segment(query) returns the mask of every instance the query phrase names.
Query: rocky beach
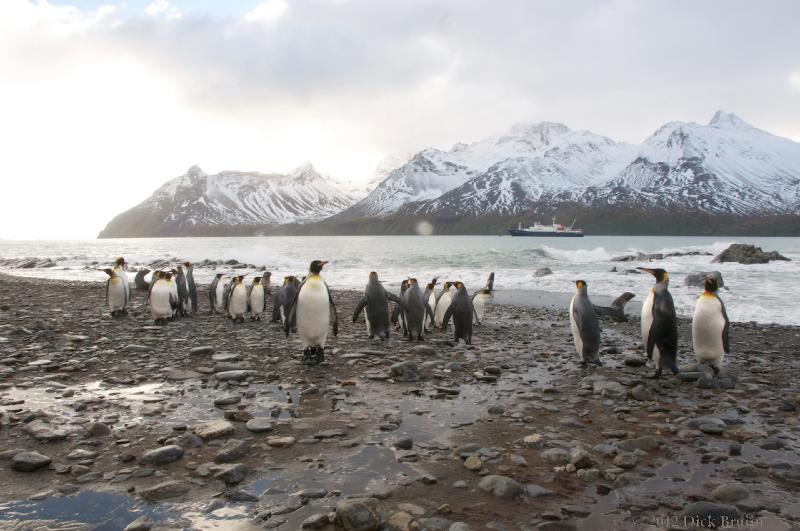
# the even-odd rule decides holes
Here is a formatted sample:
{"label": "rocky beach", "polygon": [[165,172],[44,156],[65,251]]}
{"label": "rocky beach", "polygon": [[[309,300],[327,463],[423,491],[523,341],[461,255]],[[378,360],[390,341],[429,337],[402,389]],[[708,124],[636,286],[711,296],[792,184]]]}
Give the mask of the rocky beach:
{"label": "rocky beach", "polygon": [[[326,363],[303,367],[300,341],[266,320],[235,325],[222,316],[207,314],[206,286],[200,286],[201,313],[156,327],[145,313],[143,292],[135,292],[126,317],[111,319],[105,306],[104,283],[0,276],[0,285],[0,529],[149,529],[548,530],[682,529],[727,523],[770,530],[800,529],[800,380],[796,376],[800,331],[797,327],[749,323],[731,323],[732,351],[719,379],[693,361],[689,321],[679,322],[681,374],[652,381],[653,363],[644,363],[636,316],[626,323],[602,322],[601,368],[582,369],[577,363],[566,308],[492,304],[471,346],[452,344],[450,332],[433,331],[425,343],[408,342],[396,333],[389,342],[367,339],[363,322],[350,322],[360,292],[334,291],[340,322],[339,337],[330,338]],[[637,314],[639,297],[630,303]]]}

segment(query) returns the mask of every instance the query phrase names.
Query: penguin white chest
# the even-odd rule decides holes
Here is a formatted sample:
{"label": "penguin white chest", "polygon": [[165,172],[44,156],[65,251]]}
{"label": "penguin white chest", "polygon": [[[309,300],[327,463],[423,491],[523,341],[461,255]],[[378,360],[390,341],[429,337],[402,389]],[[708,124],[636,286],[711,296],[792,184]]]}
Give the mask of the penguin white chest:
{"label": "penguin white chest", "polygon": [[164,319],[172,316],[172,308],[170,302],[170,298],[171,290],[169,284],[163,280],[158,280],[153,286],[150,295],[150,306],[151,314],[154,319]]}
{"label": "penguin white chest", "polygon": [[229,308],[229,312],[232,317],[239,317],[244,315],[247,310],[247,292],[244,284],[239,283],[234,286],[230,295]]}
{"label": "penguin white chest", "polygon": [[444,316],[451,303],[452,299],[452,295],[448,292],[442,295],[439,300],[436,306],[434,317],[435,324],[438,328],[443,324]]}
{"label": "penguin white chest", "polygon": [[113,278],[108,281],[108,291],[107,293],[109,310],[113,312],[119,310],[125,309],[127,302],[126,291],[124,287],[123,280],[117,277],[118,278]]}
{"label": "penguin white chest", "polygon": [[311,278],[306,281],[298,295],[296,313],[298,334],[304,347],[325,346],[330,320],[330,306],[327,287],[320,277]]}
{"label": "penguin white chest", "polygon": [[479,293],[474,299],[473,304],[477,321],[479,322],[483,320],[484,315],[486,306],[491,296],[487,294],[483,293]]}
{"label": "penguin white chest", "polygon": [[428,298],[428,304],[433,312],[434,310],[435,312],[436,304],[436,300],[435,293],[431,292],[431,293]]}
{"label": "penguin white chest", "polygon": [[[653,289],[650,289],[648,296],[643,303],[641,317],[641,333],[643,346],[646,353],[649,336],[653,321],[653,313],[654,297],[655,297]],[[657,367],[660,357],[660,352],[657,346],[654,346],[653,351],[653,358]]]}
{"label": "penguin white chest", "polygon": [[220,311],[224,310],[224,285],[221,281],[216,285],[215,296],[215,310]]}
{"label": "penguin white chest", "polygon": [[722,314],[722,307],[720,301],[714,296],[701,295],[696,302],[692,323],[692,337],[695,356],[698,362],[705,363],[720,367],[724,358],[723,333],[725,325],[725,320]]}
{"label": "penguin white chest", "polygon": [[250,300],[251,312],[254,315],[259,315],[263,312],[265,300],[264,289],[259,283],[253,286],[250,296]]}
{"label": "penguin white chest", "polygon": [[575,296],[571,300],[569,310],[571,329],[573,335],[574,343],[578,356],[582,358],[583,347],[583,343],[582,339],[580,335],[580,331],[573,312],[574,308]]}

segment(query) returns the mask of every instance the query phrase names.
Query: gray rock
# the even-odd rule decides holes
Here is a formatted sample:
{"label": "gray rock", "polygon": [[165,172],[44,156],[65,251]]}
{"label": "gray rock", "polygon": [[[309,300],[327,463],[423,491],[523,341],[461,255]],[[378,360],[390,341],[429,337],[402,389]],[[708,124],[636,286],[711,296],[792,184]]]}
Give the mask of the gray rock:
{"label": "gray rock", "polygon": [[146,501],[151,502],[181,496],[189,492],[191,486],[186,482],[173,480],[169,480],[152,486],[140,489],[138,491],[141,497]]}
{"label": "gray rock", "polygon": [[699,272],[691,273],[685,277],[683,285],[695,287],[704,288],[704,282],[706,277],[711,276],[717,280],[718,287],[724,287],[724,281],[722,275],[719,271],[712,271],[708,272]]}
{"label": "gray rock", "polygon": [[547,267],[537,269],[534,273],[534,277],[542,277],[550,275],[554,274],[553,273],[551,269]]}
{"label": "gray rock", "polygon": [[409,361],[405,361],[403,362],[395,363],[390,368],[390,376],[396,380],[404,382],[414,382],[419,380],[418,368],[415,362]]}
{"label": "gray rock", "polygon": [[144,453],[141,458],[142,462],[155,465],[163,465],[174,462],[182,458],[184,450],[180,445],[170,445],[150,450]]}
{"label": "gray rock", "polygon": [[232,434],[236,430],[233,424],[224,420],[215,420],[192,426],[190,429],[203,440],[209,440],[218,438]]}
{"label": "gray rock", "polygon": [[703,501],[688,504],[679,514],[680,516],[694,518],[703,522],[704,527],[710,529],[723,527],[722,526],[726,518],[728,521],[739,517],[739,512],[736,508],[732,506]]}
{"label": "gray rock", "polygon": [[638,401],[652,401],[656,399],[651,392],[643,385],[638,385],[631,390],[631,397]]}
{"label": "gray rock", "polygon": [[15,454],[11,461],[11,465],[12,469],[23,472],[32,472],[41,468],[47,467],[51,462],[51,458],[42,454],[35,452],[23,452]]}
{"label": "gray rock", "polygon": [[232,370],[230,371],[219,372],[214,375],[218,380],[225,381],[241,381],[256,375],[256,370]]}
{"label": "gray rock", "polygon": [[630,469],[635,468],[639,461],[639,457],[635,453],[629,452],[618,454],[614,459],[614,464],[620,468],[626,469]]}
{"label": "gray rock", "polygon": [[555,492],[551,490],[536,484],[530,484],[525,486],[525,493],[532,498],[537,498],[555,495]]}
{"label": "gray rock", "polygon": [[326,527],[330,522],[329,518],[327,513],[318,513],[308,517],[302,522],[301,527],[303,529],[318,529]]}
{"label": "gray rock", "polygon": [[170,381],[180,381],[200,378],[200,373],[193,371],[189,370],[177,369],[172,369],[166,374],[166,379]]}
{"label": "gray rock", "polygon": [[712,491],[712,497],[716,500],[725,503],[734,503],[749,497],[749,490],[740,484],[730,483],[726,483],[719,486]]}
{"label": "gray rock", "polygon": [[404,450],[408,450],[412,449],[413,445],[413,439],[409,436],[405,436],[399,438],[395,440],[393,446],[398,449]]}
{"label": "gray rock", "polygon": [[222,447],[215,456],[215,461],[218,463],[232,463],[240,460],[249,452],[250,448],[249,444],[245,441],[236,439],[229,439]]}
{"label": "gray rock", "polygon": [[153,524],[151,520],[146,516],[141,516],[133,521],[124,528],[124,531],[148,531],[152,528]]}
{"label": "gray rock", "polygon": [[197,448],[203,446],[203,440],[195,434],[190,432],[186,432],[177,437],[174,441],[174,443],[183,448]]}
{"label": "gray rock", "polygon": [[640,354],[634,353],[625,354],[624,363],[626,366],[635,367],[641,367],[645,365],[646,361],[644,357]]}
{"label": "gray rock", "polygon": [[337,504],[335,517],[336,523],[347,531],[375,531],[379,529],[384,519],[381,513],[379,501],[373,498],[355,498],[341,501]]}
{"label": "gray rock", "polygon": [[619,441],[616,446],[625,451],[632,451],[636,450],[649,451],[657,450],[661,445],[662,441],[656,437],[648,435],[637,438]]}
{"label": "gray rock", "polygon": [[111,432],[111,428],[107,425],[103,423],[99,422],[92,422],[84,426],[85,431],[89,436],[98,437],[108,436]]}
{"label": "gray rock", "polygon": [[190,355],[200,355],[213,354],[216,350],[211,346],[198,346],[190,349]]}
{"label": "gray rock", "polygon": [[594,461],[590,454],[581,448],[575,448],[571,451],[569,463],[573,465],[576,469],[580,469],[589,468],[593,465]]}
{"label": "gray rock", "polygon": [[566,450],[562,448],[552,448],[542,452],[541,456],[548,462],[552,464],[559,465],[563,465],[569,463],[570,459],[570,453]]}
{"label": "gray rock", "polygon": [[250,420],[246,422],[246,428],[250,431],[254,433],[264,433],[272,431],[273,429],[270,419],[262,417],[257,417]]}
{"label": "gray rock", "polygon": [[68,436],[69,432],[59,427],[48,424],[39,419],[36,419],[23,426],[22,431],[31,435],[41,442],[49,442],[63,440]]}
{"label": "gray rock", "polygon": [[232,395],[227,395],[222,397],[216,398],[213,402],[215,406],[224,406],[236,404],[241,401],[241,395],[237,394]]}
{"label": "gray rock", "polygon": [[479,482],[478,487],[485,492],[490,492],[496,497],[503,499],[512,499],[522,494],[524,489],[520,483],[510,478],[499,475],[487,475]]}
{"label": "gray rock", "polygon": [[214,474],[214,478],[222,481],[228,485],[235,485],[241,482],[246,477],[248,470],[246,466],[240,462],[236,464],[221,465],[213,467]]}
{"label": "gray rock", "polygon": [[770,262],[771,260],[790,261],[789,259],[783,256],[776,251],[765,252],[759,247],[751,245],[734,243],[712,259],[712,263],[737,262],[743,264],[762,264]]}

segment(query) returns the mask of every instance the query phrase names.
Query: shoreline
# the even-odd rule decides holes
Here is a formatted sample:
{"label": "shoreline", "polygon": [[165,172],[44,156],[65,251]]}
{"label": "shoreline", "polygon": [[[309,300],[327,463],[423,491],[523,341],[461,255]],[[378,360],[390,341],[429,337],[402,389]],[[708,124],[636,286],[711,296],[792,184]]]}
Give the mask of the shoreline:
{"label": "shoreline", "polygon": [[[155,328],[143,312],[144,294],[135,291],[127,318],[111,319],[105,310],[102,283],[61,282],[0,275],[0,471],[0,526],[15,528],[75,525],[121,529],[142,516],[162,528],[295,529],[316,518],[320,529],[334,531],[327,515],[347,512],[349,498],[360,497],[383,518],[431,529],[447,529],[458,522],[477,528],[546,530],[556,519],[565,530],[641,529],[640,523],[668,514],[701,516],[708,507],[758,517],[766,530],[786,530],[800,520],[795,491],[800,478],[800,385],[785,374],[796,369],[797,327],[739,324],[731,329],[732,352],[717,380],[693,364],[687,321],[680,324],[680,376],[651,381],[652,363],[642,364],[638,324],[603,321],[602,367],[582,369],[578,366],[565,309],[492,304],[470,347],[452,344],[452,334],[434,330],[424,343],[408,342],[394,334],[388,342],[366,339],[363,319],[354,324],[349,315],[361,295],[354,290],[332,292],[340,315],[339,337],[330,337],[324,365],[303,367],[300,342],[266,321],[237,324],[205,312],[205,286],[200,286],[201,313]],[[34,452],[48,463],[31,472],[13,468],[21,460],[39,467],[25,452]],[[719,488],[735,483],[736,494]]]}

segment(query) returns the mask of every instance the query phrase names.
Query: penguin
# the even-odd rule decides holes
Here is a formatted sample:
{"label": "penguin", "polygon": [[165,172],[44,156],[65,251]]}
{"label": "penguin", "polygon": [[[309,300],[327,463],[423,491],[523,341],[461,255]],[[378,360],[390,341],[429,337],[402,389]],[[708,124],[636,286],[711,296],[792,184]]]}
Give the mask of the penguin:
{"label": "penguin", "polygon": [[198,299],[196,285],[193,276],[193,264],[188,261],[183,264],[186,269],[186,278],[188,290],[190,305],[191,303],[191,313],[194,313],[198,311]]}
{"label": "penguin", "polygon": [[178,284],[176,280],[177,274],[177,269],[173,269],[169,271],[169,275],[167,278],[174,300],[173,313],[172,317],[174,318],[180,314],[181,310],[180,294],[178,288]]}
{"label": "penguin", "polygon": [[406,280],[407,286],[402,297],[403,305],[400,311],[404,325],[405,331],[404,335],[408,335],[409,341],[413,340],[424,341],[424,335],[425,329],[424,325],[426,317],[433,317],[433,311],[428,303],[423,297],[423,293],[418,284],[416,278],[410,278]]}
{"label": "penguin", "polygon": [[[423,296],[424,300],[432,307],[430,308],[435,308],[436,302],[436,298],[435,287],[438,281],[438,276],[435,276],[430,283],[427,284]],[[434,324],[433,319],[426,320],[427,327],[432,328]]]}
{"label": "penguin", "polygon": [[178,293],[178,302],[179,313],[182,317],[188,315],[191,311],[191,303],[189,296],[188,284],[182,266],[178,265],[174,271],[175,275],[175,281]]}
{"label": "penguin", "polygon": [[452,295],[450,292],[453,282],[449,281],[446,281],[443,286],[442,290],[437,297],[436,304],[434,311],[434,326],[438,328],[442,326],[443,319],[444,315],[452,300]]}
{"label": "penguin", "polygon": [[249,298],[250,313],[251,320],[256,320],[260,321],[262,315],[266,309],[266,296],[265,289],[262,283],[262,277],[254,277],[252,286],[250,287]]}
{"label": "penguin", "polygon": [[475,318],[475,322],[478,326],[482,325],[482,322],[487,304],[493,299],[493,294],[494,272],[491,272],[487,280],[486,286],[475,293],[472,300],[474,309]]}
{"label": "penguin", "polygon": [[156,324],[166,324],[167,320],[173,317],[173,308],[177,305],[177,301],[174,297],[172,287],[170,286],[171,278],[171,273],[166,273],[158,272],[151,285],[151,289],[149,295],[150,312]]}
{"label": "penguin", "polygon": [[209,300],[209,313],[221,313],[224,308],[223,294],[224,290],[224,282],[221,280],[225,273],[216,273],[214,278],[211,283],[208,294]]}
{"label": "penguin", "polygon": [[473,322],[475,315],[475,311],[472,300],[464,284],[457,280],[453,285],[456,293],[452,296],[452,300],[443,317],[442,324],[442,329],[446,330],[448,324],[451,317],[453,318],[454,330],[454,340],[456,343],[462,338],[467,345],[472,344]]}
{"label": "penguin", "polygon": [[264,287],[265,297],[270,294],[272,294],[271,281],[271,272],[266,271],[262,273],[261,280],[261,285]]}
{"label": "penguin", "polygon": [[116,257],[113,269],[118,277],[122,280],[126,295],[126,299],[130,301],[130,286],[128,278],[126,272],[125,272],[127,264],[126,263],[124,257]]}
{"label": "penguin", "polygon": [[377,336],[385,340],[389,339],[390,317],[388,303],[391,300],[402,307],[402,302],[398,296],[391,293],[384,288],[379,279],[377,273],[373,271],[368,274],[368,281],[365,288],[364,296],[357,305],[353,314],[353,322],[356,322],[361,312],[366,308],[365,317],[367,333],[370,340]]}
{"label": "penguin", "polygon": [[[272,321],[277,322],[286,323],[290,313],[291,307],[295,299],[300,283],[296,276],[290,275],[284,277],[283,285],[278,289],[275,295],[274,301]],[[291,332],[297,332],[296,323],[291,323]]]}
{"label": "penguin", "polygon": [[719,374],[725,355],[730,353],[729,330],[729,321],[724,304],[717,294],[719,287],[717,279],[713,276],[707,276],[704,280],[705,291],[698,299],[696,303],[692,323],[692,330],[693,348],[697,362],[710,365],[715,375]]}
{"label": "penguin", "polygon": [[151,282],[148,282],[145,278],[147,274],[151,272],[149,269],[145,268],[138,271],[136,275],[134,280],[134,284],[135,290],[140,291],[145,291],[149,292]]}
{"label": "penguin", "polygon": [[338,315],[329,288],[320,275],[321,271],[327,261],[313,260],[309,267],[309,275],[299,286],[288,316],[284,325],[285,332],[288,338],[291,328],[291,324],[296,322],[297,331],[304,349],[303,364],[320,364],[324,359],[324,349],[328,334],[328,328],[332,320],[333,335],[338,336]]}
{"label": "penguin", "polygon": [[652,269],[639,267],[637,269],[646,271],[655,277],[656,283],[651,289],[642,307],[641,322],[642,340],[649,360],[654,358],[656,371],[652,378],[659,378],[664,368],[670,369],[674,374],[678,374],[677,361],[677,351],[678,335],[676,314],[672,297],[668,290],[669,273],[662,269]]}
{"label": "penguin", "polygon": [[[395,326],[396,329],[403,331],[404,337],[408,335],[408,332],[403,314],[401,305],[395,304],[390,315],[390,323]],[[408,288],[408,279],[404,279],[401,283],[400,288],[400,299],[403,300],[404,295]]]}
{"label": "penguin", "polygon": [[600,306],[594,305],[594,311],[599,316],[606,316],[617,322],[627,322],[628,318],[624,312],[625,305],[636,296],[633,293],[625,292],[613,301],[609,307]]}
{"label": "penguin", "polygon": [[127,313],[126,309],[128,302],[128,294],[124,286],[124,280],[112,269],[108,268],[103,270],[109,277],[106,283],[106,304],[110,311],[111,317],[116,317]]}
{"label": "penguin", "polygon": [[578,279],[575,283],[577,288],[576,293],[571,300],[569,310],[571,327],[576,351],[582,366],[587,366],[588,364],[601,365],[599,357],[600,339],[600,331],[599,320],[587,293],[587,282]]}
{"label": "penguin", "polygon": [[230,288],[227,306],[229,317],[233,319],[234,323],[240,322],[244,322],[244,316],[249,310],[249,305],[247,288],[243,281],[245,274],[233,277]]}

